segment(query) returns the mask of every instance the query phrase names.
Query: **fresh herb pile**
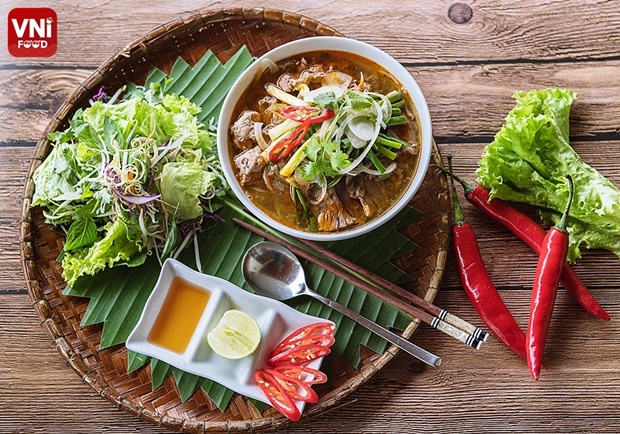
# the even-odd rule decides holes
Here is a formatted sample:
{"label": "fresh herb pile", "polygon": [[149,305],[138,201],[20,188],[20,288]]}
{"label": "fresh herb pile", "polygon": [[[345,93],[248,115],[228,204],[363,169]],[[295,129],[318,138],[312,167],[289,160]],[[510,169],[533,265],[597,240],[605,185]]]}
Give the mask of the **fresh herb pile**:
{"label": "fresh herb pile", "polygon": [[183,96],[165,93],[165,81],[145,87],[133,86],[123,93],[125,87],[109,98],[101,92],[88,108],[77,110],[66,130],[53,133],[49,138],[55,148],[34,173],[35,191],[32,204],[46,207],[44,214],[47,222],[66,233],[66,242],[60,258],[65,279],[70,286],[82,275],[92,275],[104,268],[122,264],[137,266],[145,261],[147,254],[153,253],[161,259],[178,254],[196,235],[204,218],[221,206],[218,200],[228,189],[214,149],[215,133],[197,121],[196,114],[202,110]]}

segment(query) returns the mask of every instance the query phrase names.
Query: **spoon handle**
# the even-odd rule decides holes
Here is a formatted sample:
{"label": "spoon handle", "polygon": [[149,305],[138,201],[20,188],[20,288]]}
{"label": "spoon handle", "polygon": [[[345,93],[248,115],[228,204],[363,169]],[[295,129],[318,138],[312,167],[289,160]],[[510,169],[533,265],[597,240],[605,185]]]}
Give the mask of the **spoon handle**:
{"label": "spoon handle", "polygon": [[441,362],[440,358],[405,339],[395,334],[351,310],[330,299],[327,298],[307,288],[304,293],[313,297],[340,313],[348,317],[377,335],[423,362],[435,367],[439,366]]}

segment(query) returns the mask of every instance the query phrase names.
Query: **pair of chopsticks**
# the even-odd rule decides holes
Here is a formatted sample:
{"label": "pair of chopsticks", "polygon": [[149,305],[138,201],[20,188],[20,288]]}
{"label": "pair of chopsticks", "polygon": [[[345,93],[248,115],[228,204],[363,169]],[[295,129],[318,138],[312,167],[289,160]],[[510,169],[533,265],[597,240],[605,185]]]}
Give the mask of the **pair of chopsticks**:
{"label": "pair of chopsticks", "polygon": [[[488,333],[412,293],[334,253],[320,245],[309,240],[295,239],[299,242],[322,255],[329,260],[308,251],[239,219],[232,218],[236,224],[270,241],[277,243],[286,247],[294,253],[357,286],[415,318],[478,350],[488,338]],[[409,303],[402,301],[397,295],[408,301]]]}

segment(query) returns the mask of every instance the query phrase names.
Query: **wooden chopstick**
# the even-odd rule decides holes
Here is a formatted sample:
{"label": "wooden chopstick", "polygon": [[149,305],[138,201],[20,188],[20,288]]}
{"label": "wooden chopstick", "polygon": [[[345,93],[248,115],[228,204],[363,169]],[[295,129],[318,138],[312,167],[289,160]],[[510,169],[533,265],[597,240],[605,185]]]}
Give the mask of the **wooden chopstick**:
{"label": "wooden chopstick", "polygon": [[401,300],[352,274],[348,273],[340,267],[293,244],[274,235],[268,233],[248,223],[233,217],[233,221],[238,225],[268,240],[281,245],[287,248],[297,255],[313,263],[361,288],[414,317],[460,341],[476,349],[480,349],[482,341],[476,339],[471,335],[443,321],[429,313],[402,301]]}
{"label": "wooden chopstick", "polygon": [[388,290],[401,297],[407,300],[414,305],[434,315],[437,319],[445,322],[472,335],[474,339],[486,342],[489,336],[487,332],[467,322],[445,310],[410,292],[374,273],[354,263],[313,241],[302,239],[297,239],[298,241],[328,258],[343,266],[352,270],[381,288]]}

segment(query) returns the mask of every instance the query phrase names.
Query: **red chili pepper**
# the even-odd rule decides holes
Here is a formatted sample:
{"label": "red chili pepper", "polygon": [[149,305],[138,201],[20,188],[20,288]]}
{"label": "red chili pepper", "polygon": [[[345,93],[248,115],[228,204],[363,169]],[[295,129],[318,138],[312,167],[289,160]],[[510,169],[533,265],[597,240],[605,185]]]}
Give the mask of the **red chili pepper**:
{"label": "red chili pepper", "polygon": [[[454,185],[454,180],[451,176],[452,192],[452,198],[455,222],[452,229],[454,250],[455,251],[462,284],[469,299],[481,318],[493,333],[506,345],[526,361],[526,341],[525,334],[521,329],[503,301],[489,276],[480,253],[479,247],[471,225],[465,221],[459,204]],[[451,174],[451,159],[449,159]]]}
{"label": "red chili pepper", "polygon": [[308,122],[304,122],[295,129],[285,138],[276,144],[269,153],[269,160],[274,163],[286,158],[294,152],[304,139],[310,125]]}
{"label": "red chili pepper", "polygon": [[539,378],[544,350],[551,318],[555,302],[560,275],[565,264],[568,251],[569,237],[566,231],[566,223],[574,192],[572,179],[568,174],[569,196],[565,210],[559,223],[548,231],[544,239],[537,266],[533,287],[530,308],[530,317],[526,336],[527,354],[527,361],[530,372],[535,380]]}
{"label": "red chili pepper", "polygon": [[[513,207],[503,200],[495,198],[490,200],[488,190],[478,184],[472,187],[460,181],[464,188],[467,200],[490,217],[499,222],[503,225],[540,255],[545,234],[545,230],[529,216]],[[594,316],[605,321],[610,320],[610,316],[600,305],[594,296],[590,293],[585,285],[579,278],[568,262],[563,265],[560,282],[570,295],[587,311]]]}
{"label": "red chili pepper", "polygon": [[326,108],[321,109],[317,107],[307,106],[288,106],[280,110],[281,115],[289,119],[299,122],[308,122],[311,124],[322,122],[330,119],[335,116],[335,112]]}

